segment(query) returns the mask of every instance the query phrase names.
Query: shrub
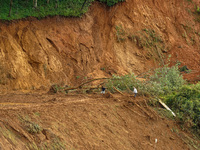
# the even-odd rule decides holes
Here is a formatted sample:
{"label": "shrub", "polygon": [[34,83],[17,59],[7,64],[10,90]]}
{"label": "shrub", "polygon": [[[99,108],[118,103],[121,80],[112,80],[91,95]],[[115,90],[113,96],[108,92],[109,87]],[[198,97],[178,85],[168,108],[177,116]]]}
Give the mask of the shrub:
{"label": "shrub", "polygon": [[106,86],[109,91],[114,92],[115,92],[113,87],[114,87],[121,91],[127,91],[127,89],[133,90],[133,86],[137,88],[139,93],[137,94],[147,95],[158,96],[162,96],[164,99],[166,103],[176,114],[179,119],[182,123],[187,125],[187,127],[191,127],[193,129],[199,134],[200,134],[200,81],[198,84],[194,85],[185,85],[185,81],[182,77],[180,73],[177,65],[170,67],[169,68],[167,65],[163,67],[155,69],[154,74],[147,78],[146,81],[140,82],[142,81],[137,80],[136,76],[134,74],[130,74],[123,76],[119,76],[115,75],[114,74],[112,78],[108,80]]}
{"label": "shrub", "polygon": [[[168,106],[170,106],[177,115],[177,116],[183,124],[187,124],[187,125],[199,133],[200,133],[200,81],[198,84],[194,85],[185,85],[177,91],[165,97],[165,100]],[[189,123],[189,126],[188,124]]]}
{"label": "shrub", "polygon": [[36,134],[40,132],[41,130],[42,132],[42,127],[38,124],[32,121],[31,120],[29,117],[30,116],[19,116],[21,115],[18,116],[20,120],[23,124],[28,132],[32,134]]}
{"label": "shrub", "polygon": [[105,3],[109,6],[112,6],[120,2],[123,2],[125,0],[98,0],[101,2]]}
{"label": "shrub", "polygon": [[186,65],[184,67],[183,65],[180,69],[179,68],[180,72],[184,72],[188,73],[189,71],[189,70]]}
{"label": "shrub", "polygon": [[198,5],[195,12],[194,11],[195,17],[195,21],[200,22],[200,7]]}
{"label": "shrub", "polygon": [[124,29],[123,29],[121,25],[115,27],[116,29],[117,41],[120,42],[125,40],[126,36],[125,37],[126,33]]}
{"label": "shrub", "polygon": [[200,13],[200,7],[198,5],[196,11],[199,15]]}
{"label": "shrub", "polygon": [[136,78],[134,74],[130,74],[122,76],[113,75],[112,78],[107,81],[106,86],[109,91],[114,92],[116,91],[112,88],[114,87],[121,91],[125,91],[126,90],[129,88],[131,90],[132,90],[134,85],[136,88],[139,84],[139,82],[140,81],[136,80]]}
{"label": "shrub", "polygon": [[32,134],[39,133],[41,130],[42,132],[42,129],[39,125],[35,123],[30,122],[26,125],[27,127],[28,132]]}
{"label": "shrub", "polygon": [[109,79],[106,85],[107,88],[112,92],[114,92],[113,86],[114,87],[121,91],[125,91],[128,89],[133,90],[133,86],[137,88],[139,90],[139,94],[146,95],[160,95],[167,94],[179,89],[185,82],[185,81],[180,74],[179,70],[177,65],[171,67],[165,66],[162,68],[158,68],[154,70],[154,74],[152,75],[144,81],[142,82],[136,79],[136,77],[134,74],[130,74],[123,76],[122,76],[112,75],[114,76],[110,79]]}
{"label": "shrub", "polygon": [[166,94],[178,89],[185,83],[185,81],[182,77],[179,71],[178,66],[179,65],[176,65],[171,67],[165,66],[162,68],[155,69],[155,73],[150,77],[150,80],[159,84],[161,89],[162,89],[164,94]]}

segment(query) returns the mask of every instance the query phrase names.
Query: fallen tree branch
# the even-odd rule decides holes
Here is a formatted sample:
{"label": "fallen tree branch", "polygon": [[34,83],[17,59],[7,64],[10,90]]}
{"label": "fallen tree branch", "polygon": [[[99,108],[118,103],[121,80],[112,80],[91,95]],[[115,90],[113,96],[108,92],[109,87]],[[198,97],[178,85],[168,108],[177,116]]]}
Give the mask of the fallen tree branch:
{"label": "fallen tree branch", "polygon": [[[95,78],[97,79],[92,79],[81,84],[76,87],[69,88],[65,88],[62,90],[69,91],[67,90],[72,90],[80,88],[84,85],[94,81],[100,80],[111,79],[109,78]],[[101,84],[100,83],[100,85],[101,85]]]}
{"label": "fallen tree branch", "polygon": [[153,118],[146,110],[136,103],[134,104],[139,108],[148,116],[153,119]]}
{"label": "fallen tree branch", "polygon": [[124,94],[116,88],[113,86],[114,91],[115,90],[119,93],[124,96]]}
{"label": "fallen tree branch", "polygon": [[[139,105],[138,104],[134,102],[134,101],[133,99],[134,104],[139,108],[148,116],[151,118],[153,118],[148,112]],[[124,96],[125,96],[123,93],[114,87],[113,87],[117,92]],[[131,99],[131,96],[127,96],[130,97]],[[137,102],[138,102],[138,101],[137,100]]]}
{"label": "fallen tree branch", "polygon": [[175,113],[163,102],[159,99],[158,102],[165,108],[171,112],[174,117],[176,117]]}

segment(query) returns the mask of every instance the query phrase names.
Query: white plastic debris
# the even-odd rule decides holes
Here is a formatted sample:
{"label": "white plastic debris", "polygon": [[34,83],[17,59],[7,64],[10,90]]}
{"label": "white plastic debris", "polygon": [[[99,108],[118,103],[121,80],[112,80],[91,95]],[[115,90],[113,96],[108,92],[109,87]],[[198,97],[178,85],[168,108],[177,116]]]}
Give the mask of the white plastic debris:
{"label": "white plastic debris", "polygon": [[155,143],[157,143],[157,139],[155,139]]}

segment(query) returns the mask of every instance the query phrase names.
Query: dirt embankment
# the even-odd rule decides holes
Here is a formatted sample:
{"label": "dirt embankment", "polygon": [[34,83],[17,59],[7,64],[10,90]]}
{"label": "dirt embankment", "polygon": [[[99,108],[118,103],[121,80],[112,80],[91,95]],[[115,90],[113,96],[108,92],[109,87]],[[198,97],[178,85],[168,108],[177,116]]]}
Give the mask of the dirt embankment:
{"label": "dirt embankment", "polygon": [[113,97],[107,98],[99,94],[87,95],[65,95],[61,94],[51,95],[42,93],[40,94],[12,94],[1,96],[0,111],[0,150],[17,150],[28,149],[32,150],[41,149],[50,149],[54,150],[69,149],[76,149],[80,150],[89,149],[101,150],[105,149],[126,150],[180,150],[195,150],[197,144],[193,137],[182,131],[174,122],[160,116],[151,108],[144,103],[148,98],[142,97],[138,97],[135,99],[118,95],[113,95]]}
{"label": "dirt embankment", "polygon": [[[194,80],[199,80],[200,54],[199,42],[200,34],[200,28],[199,23],[195,21],[194,6],[198,1],[191,3],[184,0],[172,0],[168,1],[156,0],[145,1],[133,0],[125,0],[127,1],[110,8],[102,4],[95,2],[90,8],[89,12],[80,18],[72,18],[56,17],[39,20],[31,18],[18,21],[13,21],[9,23],[0,23],[0,76],[1,92],[9,90],[29,90],[41,88],[46,88],[55,83],[66,85],[72,85],[82,81],[87,78],[101,77],[108,76],[114,73],[123,74],[130,72],[137,74],[163,63],[170,53],[171,55],[171,61],[173,64],[178,61],[192,70]],[[159,43],[155,45],[143,37],[148,34],[155,40],[159,39]]]}

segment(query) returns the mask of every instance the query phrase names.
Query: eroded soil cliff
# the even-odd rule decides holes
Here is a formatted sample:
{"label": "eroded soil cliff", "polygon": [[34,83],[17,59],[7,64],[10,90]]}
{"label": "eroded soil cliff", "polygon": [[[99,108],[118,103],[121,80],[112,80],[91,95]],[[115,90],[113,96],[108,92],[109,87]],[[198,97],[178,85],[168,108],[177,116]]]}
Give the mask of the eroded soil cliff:
{"label": "eroded soil cliff", "polygon": [[200,27],[199,22],[195,21],[195,6],[199,5],[199,1],[189,2],[184,0],[156,1],[152,1],[126,0],[126,2],[121,3],[113,7],[107,7],[103,4],[96,2],[91,6],[89,12],[84,15],[80,18],[72,18],[56,17],[39,20],[32,18],[16,21],[0,23],[0,73],[1,93],[5,92],[9,90],[23,90],[44,89],[53,84],[72,85],[89,78],[109,76],[113,74],[124,74],[130,72],[137,74],[144,72],[153,67],[158,67],[160,63],[162,66],[171,53],[171,63],[174,64],[180,61],[182,66],[185,65],[192,70],[192,76],[187,74],[188,80],[199,80],[200,52]]}

